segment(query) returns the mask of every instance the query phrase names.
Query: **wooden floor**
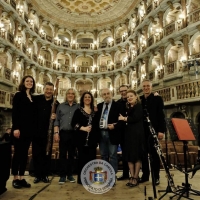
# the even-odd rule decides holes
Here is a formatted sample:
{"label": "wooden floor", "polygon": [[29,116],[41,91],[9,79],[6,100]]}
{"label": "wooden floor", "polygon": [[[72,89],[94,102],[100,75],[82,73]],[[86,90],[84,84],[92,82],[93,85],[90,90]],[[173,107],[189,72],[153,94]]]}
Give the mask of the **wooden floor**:
{"label": "wooden floor", "polygon": [[[51,184],[45,189],[41,192],[35,196],[34,200],[94,200],[92,199],[99,200],[122,200],[122,199],[126,200],[130,199],[141,200],[145,200],[144,191],[144,186],[148,187],[147,188],[147,195],[146,200],[149,197],[153,197],[153,191],[151,181],[141,184],[138,186],[133,188],[129,188],[125,185],[128,181],[118,181],[116,186],[106,193],[101,195],[97,194],[92,194],[85,190],[83,186],[76,183],[71,183],[67,182],[63,185],[58,185],[59,176],[55,176],[52,180]],[[35,194],[48,184],[43,183],[33,184],[33,177],[27,175],[26,180],[31,183],[32,183],[32,187],[29,189],[16,189],[12,188],[12,178],[11,176],[7,183],[7,188],[9,190],[2,195],[0,197],[1,200],[29,200]],[[191,188],[193,189],[200,190],[200,172],[198,170],[193,179],[189,179],[189,183],[192,184]],[[176,186],[180,184],[185,181],[184,174],[176,170],[170,170],[174,175],[174,181]],[[167,180],[165,177],[165,173],[162,169],[161,174],[160,185],[155,188],[158,190],[165,190],[167,186]],[[191,196],[189,197],[195,200],[200,200],[200,196],[189,195]],[[168,199],[173,194],[168,194],[162,199],[164,200]],[[159,193],[157,191],[157,200],[164,192]],[[173,197],[174,200],[178,199],[177,197]],[[121,172],[117,174],[119,176]],[[185,199],[184,197],[180,199]]]}

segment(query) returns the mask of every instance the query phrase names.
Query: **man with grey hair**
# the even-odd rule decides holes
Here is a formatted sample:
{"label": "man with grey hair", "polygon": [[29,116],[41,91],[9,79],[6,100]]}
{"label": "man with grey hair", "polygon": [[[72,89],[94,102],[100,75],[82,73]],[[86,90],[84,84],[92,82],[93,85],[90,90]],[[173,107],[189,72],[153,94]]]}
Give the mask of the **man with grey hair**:
{"label": "man with grey hair", "polygon": [[97,118],[99,123],[99,127],[100,141],[99,145],[101,157],[104,160],[108,161],[114,169],[116,174],[118,169],[117,149],[119,142],[120,138],[120,134],[118,130],[119,130],[117,122],[118,122],[119,110],[119,105],[112,98],[112,92],[107,88],[101,90],[101,95],[104,101],[101,103],[97,105],[98,110],[97,113]]}
{"label": "man with grey hair", "polygon": [[146,144],[146,151],[142,161],[142,170],[143,174],[140,181],[141,183],[145,182],[149,180],[149,175],[150,173],[148,161],[148,154],[150,154],[152,161],[151,165],[155,180],[155,184],[158,185],[160,184],[160,174],[159,176],[160,170],[160,159],[155,148],[154,147],[154,143],[152,135],[149,129],[149,127],[146,116],[147,117],[148,116],[155,131],[159,140],[163,139],[166,128],[165,118],[164,111],[164,104],[162,99],[161,96],[153,94],[152,91],[152,84],[150,80],[146,79],[147,80],[143,80],[142,85],[143,94],[141,97],[140,96],[143,109],[144,119],[144,125]]}
{"label": "man with grey hair", "polygon": [[[57,109],[56,115],[56,119],[54,123],[54,139],[57,143],[59,140],[59,147],[60,171],[60,175],[59,184],[64,184],[66,181],[66,177],[67,175],[67,180],[71,182],[75,182],[75,180],[72,175],[73,168],[73,164],[75,149],[73,138],[74,131],[72,127],[71,126],[71,121],[73,116],[76,109],[79,108],[79,104],[77,104],[77,93],[74,88],[69,88],[66,92],[66,97],[65,102],[60,104]],[[67,163],[66,155],[68,155],[68,161]],[[67,171],[66,169],[67,166]]]}

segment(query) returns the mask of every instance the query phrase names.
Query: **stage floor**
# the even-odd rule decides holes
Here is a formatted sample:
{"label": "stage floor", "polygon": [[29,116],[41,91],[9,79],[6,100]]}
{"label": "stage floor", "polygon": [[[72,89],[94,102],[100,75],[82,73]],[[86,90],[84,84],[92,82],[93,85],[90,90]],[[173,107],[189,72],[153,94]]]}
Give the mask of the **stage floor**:
{"label": "stage floor", "polygon": [[[95,199],[96,200],[120,200],[124,199],[126,200],[130,199],[141,200],[145,199],[144,192],[144,185],[147,189],[147,195],[146,200],[149,197],[153,197],[153,191],[151,181],[151,177],[149,182],[146,182],[134,188],[130,188],[126,186],[127,180],[121,181],[117,181],[116,186],[111,189],[111,190],[104,194],[93,194],[88,192],[83,186],[76,183],[71,183],[67,182],[63,185],[58,184],[59,177],[55,176],[52,180],[51,184],[34,198],[34,200],[91,200]],[[28,182],[32,184],[32,187],[29,189],[14,189],[12,186],[12,175],[7,183],[7,192],[0,196],[0,200],[29,200],[35,194],[43,188],[46,184],[41,182],[37,184],[33,183],[34,178],[28,175],[25,177]],[[180,185],[186,180],[184,174],[176,170],[171,170],[171,173],[174,174],[174,178],[175,186]],[[192,184],[191,188],[196,190],[200,190],[200,171],[197,171],[193,179],[189,179],[189,183]],[[165,177],[165,171],[161,169],[160,185],[156,187],[156,191],[161,190],[165,190],[167,186],[167,180]],[[200,196],[189,195],[191,199],[197,200],[200,199]],[[167,200],[172,194],[168,193],[162,200]],[[157,200],[164,192],[159,193],[157,191]],[[121,172],[118,172],[117,176],[120,176]],[[172,199],[177,200],[177,196]],[[51,175],[49,178],[52,179]],[[184,197],[180,199],[185,199]]]}

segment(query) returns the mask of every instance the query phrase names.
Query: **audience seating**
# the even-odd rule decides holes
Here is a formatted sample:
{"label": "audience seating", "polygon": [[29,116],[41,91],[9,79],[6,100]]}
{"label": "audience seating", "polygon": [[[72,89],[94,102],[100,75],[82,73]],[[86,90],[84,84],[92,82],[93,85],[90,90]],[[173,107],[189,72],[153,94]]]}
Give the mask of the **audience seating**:
{"label": "audience seating", "polygon": [[[173,145],[171,141],[168,141],[167,143],[168,151],[168,155],[169,167],[171,167],[171,164],[176,165],[181,164],[183,168],[184,166],[184,159],[183,146],[183,142],[179,141],[174,142],[174,143],[176,150],[175,150]],[[192,145],[193,144],[188,144],[188,149],[187,153],[188,161],[187,159],[188,167],[189,168],[193,167],[194,163],[195,165],[197,161],[198,151],[198,146]],[[52,160],[52,164],[55,165],[53,168],[58,168],[57,164],[60,164],[56,162],[59,158],[59,143],[55,143],[54,141],[52,149],[52,154],[51,156]],[[32,147],[31,145],[28,151],[28,159],[26,169],[29,170],[29,168],[32,158]],[[166,145],[164,140],[163,140],[160,142],[163,153],[166,159]],[[118,153],[118,158],[119,164],[118,169],[122,169],[122,154]],[[101,157],[99,147],[97,147],[96,154],[96,159],[101,159]],[[11,152],[12,158],[14,153],[14,148],[12,145],[12,154]],[[77,154],[75,157],[75,161],[77,158]],[[161,163],[161,168],[163,168],[162,164]],[[176,157],[176,153],[177,151],[177,155]],[[67,159],[67,154],[66,157]],[[177,157],[178,155],[178,159]],[[179,162],[180,160],[180,164]]]}

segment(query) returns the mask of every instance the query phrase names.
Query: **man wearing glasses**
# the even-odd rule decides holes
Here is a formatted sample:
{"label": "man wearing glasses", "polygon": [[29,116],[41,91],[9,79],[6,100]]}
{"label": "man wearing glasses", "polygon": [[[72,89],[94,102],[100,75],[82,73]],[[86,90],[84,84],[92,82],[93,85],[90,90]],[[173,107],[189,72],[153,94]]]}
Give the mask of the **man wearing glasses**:
{"label": "man wearing glasses", "polygon": [[[119,87],[119,91],[121,95],[121,97],[117,102],[120,106],[120,111],[121,109],[125,110],[122,108],[126,107],[127,99],[127,91],[129,87],[126,85],[122,85]],[[123,164],[123,171],[122,176],[118,177],[117,180],[124,180],[129,178],[129,171],[128,164],[127,162],[123,160],[122,162]],[[120,131],[121,135],[120,144],[122,151],[123,154],[124,144],[124,131],[123,127],[124,127],[126,126],[122,126]]]}

